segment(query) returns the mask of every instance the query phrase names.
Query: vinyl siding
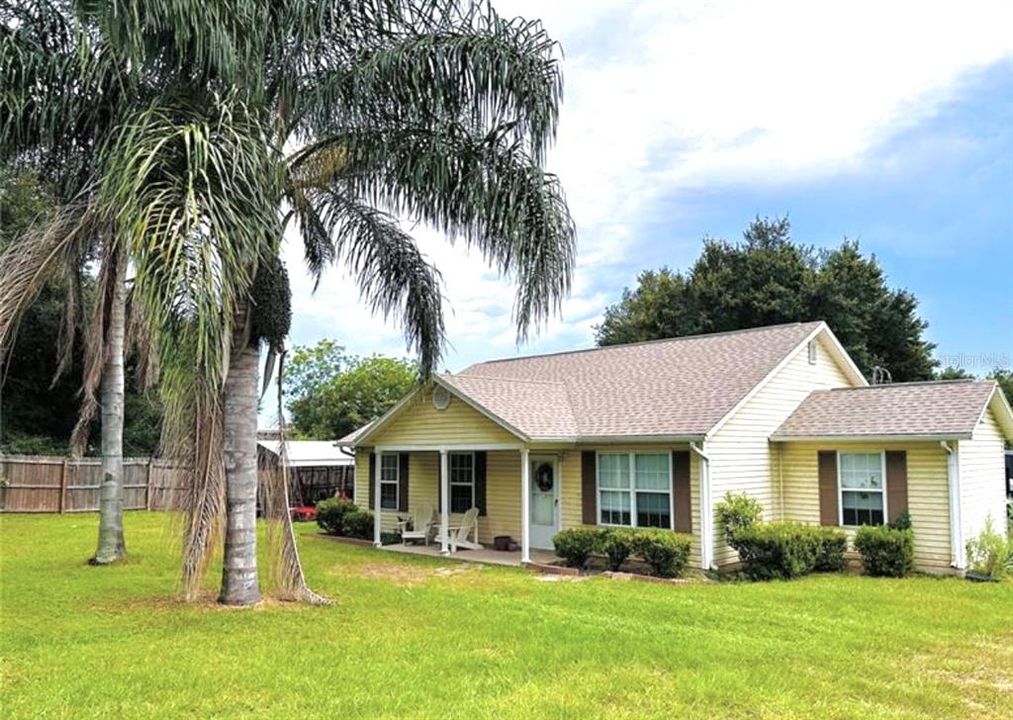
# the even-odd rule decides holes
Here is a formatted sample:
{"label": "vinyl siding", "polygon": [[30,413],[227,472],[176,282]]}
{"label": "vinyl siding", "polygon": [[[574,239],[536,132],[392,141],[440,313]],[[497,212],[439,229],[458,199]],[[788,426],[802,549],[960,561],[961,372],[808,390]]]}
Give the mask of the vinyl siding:
{"label": "vinyl siding", "polygon": [[1001,432],[992,412],[989,408],[973,433],[972,439],[959,442],[959,454],[961,497],[961,519],[963,539],[967,541],[979,534],[990,516],[993,522],[993,529],[1002,533],[1005,520],[1005,489],[1004,444]]}
{"label": "vinyl siding", "polygon": [[[520,451],[488,451],[486,473],[486,515],[479,517],[479,543],[490,544],[496,535],[508,535],[520,540]],[[440,456],[438,452],[411,452],[409,462],[409,512],[417,513],[421,505],[427,502],[439,514],[439,470]],[[356,467],[357,477],[365,478],[369,476],[369,449],[360,449],[356,456]],[[363,508],[368,507],[369,495],[368,482],[356,482],[355,503]],[[392,511],[382,511],[382,526],[385,531],[394,529],[399,513]],[[460,514],[451,514],[451,524],[460,519]]]}
{"label": "vinyl siding", "polygon": [[[888,450],[902,450],[907,452],[908,501],[915,537],[915,561],[918,568],[924,570],[937,570],[948,569],[951,561],[949,527],[949,511],[947,465],[947,454],[938,443],[807,443],[787,442],[779,449],[780,469],[783,482],[785,519],[818,524],[820,520],[817,461],[817,453],[821,450],[835,450],[839,452],[878,453]],[[853,529],[848,529],[849,535],[853,535]]]}
{"label": "vinyl siding", "polygon": [[[848,387],[852,385],[842,369],[828,352],[821,337],[817,342],[817,357],[815,366],[808,363],[808,346],[802,346],[777,374],[730,418],[706,443],[706,451],[711,460],[710,473],[713,505],[717,505],[727,491],[744,492],[757,499],[763,506],[767,520],[783,518],[776,472],[776,459],[772,453],[769,437],[813,390],[837,387]],[[737,555],[724,541],[715,521],[715,561],[719,566],[737,561]]]}
{"label": "vinyl siding", "polygon": [[445,410],[437,410],[432,403],[430,390],[419,391],[375,436],[370,437],[369,442],[378,445],[399,445],[482,444],[520,443],[517,437],[455,396]]}
{"label": "vinyl siding", "polygon": [[[576,450],[569,450],[561,454],[561,519],[563,528],[584,527],[582,520],[582,496],[581,451],[628,452],[671,452],[677,450],[688,450],[688,446],[664,446],[638,444],[626,446],[581,446]],[[699,465],[699,457],[691,451],[690,458],[690,475],[692,530],[693,539],[689,563],[693,567],[700,567],[701,563],[699,532],[700,524]]]}
{"label": "vinyl siding", "polygon": [[[487,451],[486,516],[479,517],[479,542],[490,545],[496,535],[508,535],[519,542],[521,537],[521,477],[520,452],[512,450]],[[599,449],[614,452],[667,452],[689,449],[683,446],[630,445],[630,446],[601,448],[589,446],[577,448],[531,449],[531,455],[556,457],[560,483],[560,529],[582,526],[581,451]],[[411,452],[409,462],[409,512],[415,512],[427,500],[438,513],[439,452]],[[691,453],[690,474],[693,539],[690,560],[691,567],[700,567],[699,458]],[[363,448],[356,453],[356,477],[361,479],[355,486],[355,503],[362,507],[368,507],[369,493],[369,449]],[[381,515],[382,528],[386,531],[394,530],[399,512],[383,511]],[[458,519],[459,515],[451,515],[451,521]]]}

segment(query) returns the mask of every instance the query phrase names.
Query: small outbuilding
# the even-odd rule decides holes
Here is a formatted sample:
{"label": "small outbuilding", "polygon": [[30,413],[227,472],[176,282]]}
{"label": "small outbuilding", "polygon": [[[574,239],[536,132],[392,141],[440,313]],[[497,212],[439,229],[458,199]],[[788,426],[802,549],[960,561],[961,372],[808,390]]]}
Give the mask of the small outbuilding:
{"label": "small outbuilding", "polygon": [[[290,502],[292,506],[310,506],[323,499],[337,496],[354,497],[355,485],[355,471],[354,456],[332,441],[306,441],[292,440],[284,443],[290,475]],[[280,440],[258,440],[258,466],[262,468],[271,467],[280,461],[282,449]]]}

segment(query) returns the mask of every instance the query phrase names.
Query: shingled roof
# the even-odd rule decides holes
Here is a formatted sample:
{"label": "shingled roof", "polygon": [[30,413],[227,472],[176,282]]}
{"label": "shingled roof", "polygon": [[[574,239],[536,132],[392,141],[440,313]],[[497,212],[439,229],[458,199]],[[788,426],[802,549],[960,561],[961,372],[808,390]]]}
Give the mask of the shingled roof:
{"label": "shingled roof", "polygon": [[993,380],[950,380],[888,384],[855,388],[845,388],[813,391],[772,435],[773,440],[841,438],[910,438],[921,437],[947,439],[969,438],[997,389]]}
{"label": "shingled roof", "polygon": [[[522,438],[537,440],[583,440],[627,438],[703,438],[803,343],[824,331],[833,349],[858,382],[865,382],[822,321],[790,324],[479,363],[459,373],[436,376],[434,380]],[[397,413],[397,408],[368,428],[357,432],[339,442],[366,443],[370,434]]]}

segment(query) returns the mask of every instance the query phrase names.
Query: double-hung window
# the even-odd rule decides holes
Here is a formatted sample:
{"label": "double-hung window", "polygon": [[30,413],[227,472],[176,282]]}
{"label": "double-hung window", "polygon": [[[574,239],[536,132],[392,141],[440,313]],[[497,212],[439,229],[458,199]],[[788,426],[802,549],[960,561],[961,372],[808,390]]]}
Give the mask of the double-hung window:
{"label": "double-hung window", "polygon": [[846,526],[873,525],[883,525],[886,513],[884,457],[882,453],[839,453],[840,503],[842,524]]}
{"label": "double-hung window", "polygon": [[448,458],[449,462],[450,508],[451,513],[463,513],[475,506],[475,458],[473,453],[451,453]]}
{"label": "double-hung window", "polygon": [[400,484],[399,471],[399,454],[381,454],[380,491],[380,508],[386,510],[399,510],[399,488]]}
{"label": "double-hung window", "polygon": [[607,525],[623,525],[637,527],[648,527],[671,528],[671,461],[669,453],[600,453],[598,461],[599,523]]}

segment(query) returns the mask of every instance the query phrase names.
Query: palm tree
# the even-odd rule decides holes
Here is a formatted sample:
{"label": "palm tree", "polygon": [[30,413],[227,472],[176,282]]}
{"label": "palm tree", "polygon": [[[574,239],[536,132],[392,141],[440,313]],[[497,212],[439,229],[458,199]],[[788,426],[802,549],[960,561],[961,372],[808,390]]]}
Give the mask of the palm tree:
{"label": "palm tree", "polygon": [[[569,287],[573,258],[574,230],[558,182],[540,167],[555,129],[562,84],[554,44],[537,23],[503,20],[490,8],[479,4],[421,1],[392,4],[342,3],[273,8],[267,25],[282,30],[265,45],[265,104],[274,148],[299,147],[281,160],[283,191],[279,208],[300,233],[309,269],[318,276],[327,264],[340,262],[354,274],[368,304],[385,315],[398,314],[425,378],[438,364],[444,338],[440,278],[395,216],[421,220],[478,248],[492,265],[518,279],[516,318],[520,337],[556,308]],[[222,601],[247,603],[257,599],[252,511],[256,489],[254,436],[240,414],[226,416],[225,439],[235,462],[227,468],[230,507]],[[235,348],[229,387],[251,407],[256,391],[254,347]]]}
{"label": "palm tree", "polygon": [[91,419],[101,410],[102,473],[98,546],[91,564],[109,564],[125,556],[126,549],[123,532],[123,471],[124,355],[126,348],[126,261],[88,199],[94,188],[95,154],[130,88],[116,81],[116,70],[108,54],[67,21],[66,6],[43,4],[0,8],[0,55],[2,123],[0,127],[0,160],[21,167],[31,167],[63,198],[63,207],[0,256],[0,356],[10,349],[20,316],[53,274],[63,274],[67,290],[66,323],[71,330],[63,338],[58,376],[69,364],[73,340],[73,325],[81,299],[79,274],[89,262],[98,260],[100,292],[85,332],[85,369],[80,416],[71,438],[71,454],[78,457],[86,446]]}
{"label": "palm tree", "polygon": [[[278,255],[283,229],[291,223],[303,240],[308,268],[318,276],[333,262],[350,269],[371,308],[401,321],[409,346],[419,355],[422,380],[437,366],[444,341],[441,278],[397,218],[424,222],[479,250],[491,265],[518,282],[515,310],[519,338],[557,309],[569,286],[574,254],[574,227],[557,180],[543,171],[544,153],[555,131],[562,88],[556,46],[537,23],[501,19],[489,6],[452,0],[341,0],[326,2],[238,2],[195,16],[190,4],[165,2],[127,12],[91,11],[89,33],[109,41],[119,74],[127,73],[135,90],[154,73],[162,90],[119,115],[100,154],[98,215],[112,224],[135,270],[135,292],[152,325],[163,370],[161,388],[166,411],[167,444],[193,467],[183,571],[192,589],[206,564],[223,511],[226,521],[221,601],[238,605],[257,602],[255,421],[258,349],[265,339],[273,356],[280,348],[284,321],[263,330],[261,320],[287,316],[287,308],[254,304],[256,285],[278,286]],[[294,594],[306,590],[295,564],[290,564]]]}

